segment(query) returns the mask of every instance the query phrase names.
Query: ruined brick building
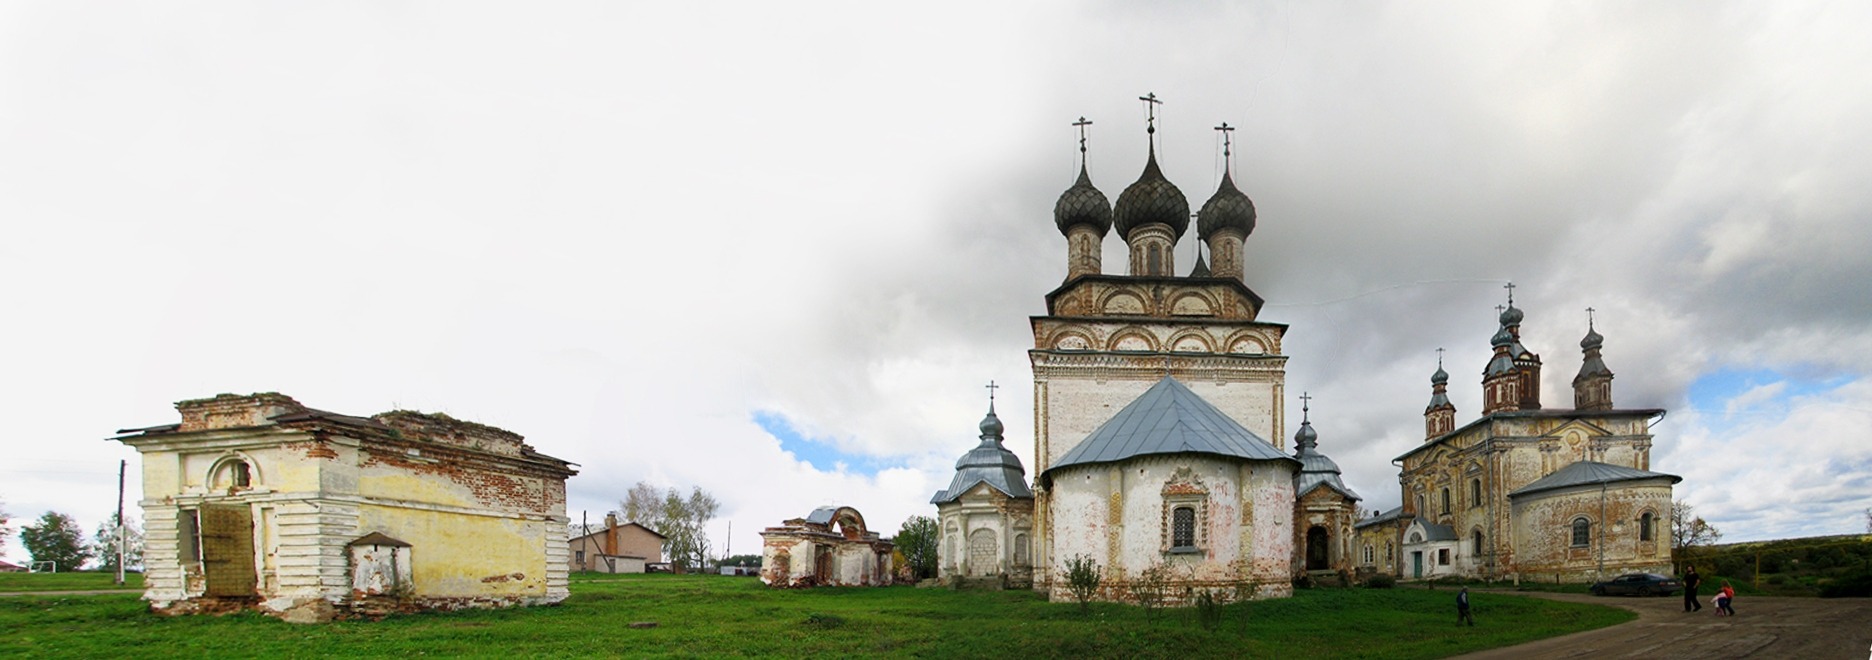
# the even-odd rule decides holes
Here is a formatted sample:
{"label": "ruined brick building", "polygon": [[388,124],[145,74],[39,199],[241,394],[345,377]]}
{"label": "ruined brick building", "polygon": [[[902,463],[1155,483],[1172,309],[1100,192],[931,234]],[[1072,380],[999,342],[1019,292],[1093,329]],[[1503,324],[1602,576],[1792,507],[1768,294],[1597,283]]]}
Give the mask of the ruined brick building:
{"label": "ruined brick building", "polygon": [[1448,374],[1439,366],[1432,378],[1432,397],[1425,411],[1425,440],[1399,457],[1402,506],[1358,523],[1360,569],[1412,578],[1453,575],[1577,582],[1628,571],[1670,572],[1669,514],[1677,476],[1650,471],[1651,422],[1664,416],[1660,408],[1615,408],[1611,394],[1612,373],[1601,357],[1604,338],[1591,327],[1580,343],[1584,356],[1573,382],[1574,404],[1571,408],[1543,408],[1539,389],[1541,358],[1521,344],[1520,326],[1524,316],[1511,299],[1501,314],[1482,382],[1484,406],[1480,418],[1456,428],[1454,407],[1447,395]]}
{"label": "ruined brick building", "polygon": [[124,431],[116,438],[141,454],[146,537],[144,598],[159,612],[180,613],[250,608],[302,622],[397,610],[557,603],[567,597],[565,480],[576,473],[568,462],[536,452],[518,434],[441,415],[399,411],[361,418],[309,408],[282,394],[268,393],[243,396],[229,394],[177,403],[181,422]]}
{"label": "ruined brick building", "polygon": [[851,586],[887,586],[893,581],[891,560],[894,544],[868,529],[861,514],[852,507],[819,507],[805,517],[786,520],[779,526],[767,528],[760,533],[763,539],[761,579],[766,585],[778,587]]}
{"label": "ruined brick building", "polygon": [[948,488],[936,493],[930,501],[937,506],[940,535],[938,546],[938,576],[945,579],[1001,577],[1010,586],[1029,586],[1032,578],[1031,544],[1034,498],[1019,459],[1003,445],[1004,426],[995,413],[991,396],[989,411],[979,425],[981,443],[956,461],[956,472]]}

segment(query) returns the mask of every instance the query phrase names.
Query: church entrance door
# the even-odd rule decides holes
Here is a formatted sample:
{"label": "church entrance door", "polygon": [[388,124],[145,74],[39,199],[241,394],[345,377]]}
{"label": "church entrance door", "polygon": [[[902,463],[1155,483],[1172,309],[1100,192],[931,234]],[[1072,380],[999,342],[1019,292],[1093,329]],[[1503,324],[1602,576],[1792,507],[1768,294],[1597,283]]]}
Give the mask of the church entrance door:
{"label": "church entrance door", "polygon": [[1310,571],[1315,570],[1329,570],[1330,537],[1326,529],[1319,526],[1314,526],[1308,530],[1306,541],[1306,569]]}
{"label": "church entrance door", "polygon": [[1423,573],[1423,553],[1420,551],[1414,551],[1411,553],[1413,562],[1413,578],[1421,578]]}
{"label": "church entrance door", "polygon": [[833,568],[832,548],[821,546],[816,548],[815,567],[815,580],[817,584],[822,585],[829,584],[832,578]]}

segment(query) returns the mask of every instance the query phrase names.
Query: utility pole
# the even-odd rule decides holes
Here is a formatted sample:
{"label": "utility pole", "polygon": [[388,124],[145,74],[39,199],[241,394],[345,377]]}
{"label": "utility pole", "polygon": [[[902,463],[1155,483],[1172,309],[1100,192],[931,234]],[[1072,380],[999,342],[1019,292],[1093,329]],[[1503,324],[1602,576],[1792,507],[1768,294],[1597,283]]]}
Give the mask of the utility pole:
{"label": "utility pole", "polygon": [[116,551],[117,557],[115,577],[115,584],[120,586],[125,583],[125,566],[126,544],[125,531],[126,527],[123,514],[123,506],[127,460],[120,459],[119,483],[116,512]]}

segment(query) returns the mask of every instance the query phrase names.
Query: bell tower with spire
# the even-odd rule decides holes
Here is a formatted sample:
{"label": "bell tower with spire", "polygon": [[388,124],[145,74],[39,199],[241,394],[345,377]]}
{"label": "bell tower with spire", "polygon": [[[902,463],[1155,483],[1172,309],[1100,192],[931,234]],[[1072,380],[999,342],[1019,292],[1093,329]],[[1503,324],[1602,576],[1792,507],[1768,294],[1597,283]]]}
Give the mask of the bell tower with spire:
{"label": "bell tower with spire", "polygon": [[1588,308],[1589,320],[1589,330],[1580,343],[1584,356],[1581,369],[1572,381],[1575,394],[1575,409],[1580,410],[1611,410],[1613,406],[1611,391],[1612,373],[1602,360],[1601,350],[1604,339],[1593,327],[1593,308]]}
{"label": "bell tower with spire", "polygon": [[1432,398],[1425,410],[1426,440],[1432,440],[1453,430],[1456,409],[1447,396],[1447,385],[1449,377],[1442,364],[1443,348],[1438,348],[1438,366],[1431,379],[1433,390]]}

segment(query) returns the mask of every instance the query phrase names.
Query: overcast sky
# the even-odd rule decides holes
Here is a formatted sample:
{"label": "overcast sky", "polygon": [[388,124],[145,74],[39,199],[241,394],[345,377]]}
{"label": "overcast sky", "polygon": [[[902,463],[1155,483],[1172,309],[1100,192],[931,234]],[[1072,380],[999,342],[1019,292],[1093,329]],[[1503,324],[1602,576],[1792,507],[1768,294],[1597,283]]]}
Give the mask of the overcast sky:
{"label": "overcast sky", "polygon": [[[1544,402],[1567,407],[1592,306],[1620,407],[1661,407],[1651,468],[1685,477],[1675,492],[1735,541],[1863,531],[1872,496],[1872,232],[1872,5],[1792,3],[1072,3],[92,3],[60,1],[0,4],[0,418],[0,500],[17,525],[52,508],[94,529],[114,506],[117,461],[137,454],[105,438],[118,429],[177,421],[172,402],[227,392],[281,391],[310,406],[356,415],[417,408],[504,427],[582,468],[569,483],[571,517],[601,518],[634,482],[711,490],[724,504],[713,529],[717,551],[757,552],[759,529],[829,503],[855,505],[886,536],[920,513],[975,438],[992,378],[1012,448],[1033,473],[1029,318],[1065,274],[1065,247],[1050,210],[1077,172],[1075,118],[1090,118],[1090,175],[1112,199],[1145,163],[1143,93],[1162,98],[1159,162],[1197,207],[1222,175],[1214,124],[1235,124],[1235,179],[1260,210],[1246,249],[1246,283],[1268,301],[1261,320],[1289,324],[1287,392],[1311,391],[1320,444],[1372,509],[1399,503],[1394,458],[1417,444],[1440,346],[1461,422],[1474,418],[1503,282],[1515,281],[1526,345],[1545,358]],[[1105,241],[1108,273],[1125,263],[1115,235]],[[3,556],[25,560],[14,535]]]}

